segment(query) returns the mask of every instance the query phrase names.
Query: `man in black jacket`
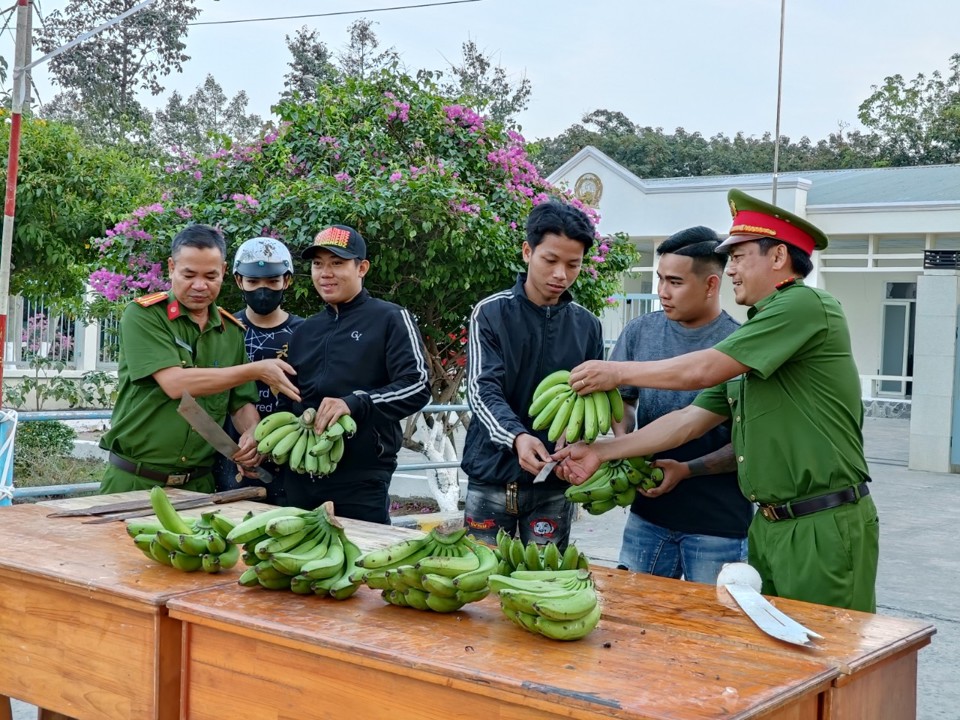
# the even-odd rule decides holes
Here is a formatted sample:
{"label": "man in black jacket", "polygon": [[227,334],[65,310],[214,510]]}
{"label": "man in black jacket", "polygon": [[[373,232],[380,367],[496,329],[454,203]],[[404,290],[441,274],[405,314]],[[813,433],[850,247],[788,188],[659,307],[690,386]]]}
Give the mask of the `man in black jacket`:
{"label": "man in black jacket", "polygon": [[586,360],[603,358],[602,328],[597,317],[574,302],[569,290],[580,274],[583,260],[595,237],[594,227],[584,212],[555,200],[535,206],[528,219],[522,253],[529,272],[520,275],[514,287],[487,297],[474,306],[468,333],[468,398],[473,414],[467,434],[461,467],[469,478],[464,523],[479,540],[493,544],[500,527],[526,543],[532,540],[540,544],[554,542],[563,550],[569,538],[573,506],[563,497],[567,484],[552,474],[543,484],[533,485],[533,479],[549,460],[553,448],[544,431],[533,431],[528,413],[534,389],[542,378],[559,369],[569,369]]}
{"label": "man in black jacket", "polygon": [[326,307],[303,322],[291,337],[287,361],[297,370],[296,380],[303,402],[292,407],[296,413],[307,407],[317,408],[314,430],[319,434],[343,415],[350,414],[359,428],[355,436],[346,440],[345,452],[334,473],[326,477],[314,478],[285,469],[285,485],[289,505],[310,509],[332,499],[337,516],[389,524],[389,486],[403,438],[399,420],[419,411],[429,400],[428,372],[420,332],[409,312],[398,305],[371,297],[363,287],[363,278],[370,268],[365,240],[356,229],[337,224],[318,232],[313,244],[300,255],[311,262],[312,281]]}

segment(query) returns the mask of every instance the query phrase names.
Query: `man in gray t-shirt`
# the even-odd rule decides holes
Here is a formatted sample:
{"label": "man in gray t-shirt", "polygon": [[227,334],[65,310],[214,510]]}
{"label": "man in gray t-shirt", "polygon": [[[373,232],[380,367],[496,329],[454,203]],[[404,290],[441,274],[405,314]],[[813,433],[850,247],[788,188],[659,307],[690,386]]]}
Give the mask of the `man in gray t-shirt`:
{"label": "man in gray t-shirt", "polygon": [[[661,487],[637,495],[625,527],[619,562],[623,569],[713,584],[723,563],[745,561],[747,528],[752,517],[752,507],[739,490],[728,426],[722,424],[705,435],[655,457],[666,475]],[[663,310],[642,315],[626,325],[609,359],[623,361],[659,360],[714,346],[740,325],[720,308],[719,289],[726,256],[714,251],[721,241],[711,229],[695,226],[675,234],[658,246],[658,293]],[[678,391],[620,386],[627,410],[623,423],[615,428],[617,435],[645,425],[670,412],[690,405],[698,391]]]}

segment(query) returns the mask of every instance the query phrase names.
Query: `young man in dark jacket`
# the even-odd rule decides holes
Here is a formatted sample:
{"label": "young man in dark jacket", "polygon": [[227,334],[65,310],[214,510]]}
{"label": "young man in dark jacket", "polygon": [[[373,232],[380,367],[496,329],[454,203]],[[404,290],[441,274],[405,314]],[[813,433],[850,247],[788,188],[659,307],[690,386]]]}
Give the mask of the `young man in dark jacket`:
{"label": "young man in dark jacket", "polygon": [[473,414],[466,438],[462,467],[468,478],[464,525],[481,541],[494,543],[499,527],[527,542],[567,544],[573,508],[563,495],[567,484],[552,474],[543,484],[533,485],[533,479],[549,460],[553,448],[544,431],[533,431],[528,411],[536,385],[547,375],[559,369],[570,369],[586,360],[603,358],[602,328],[597,317],[574,302],[569,290],[580,274],[583,260],[595,237],[594,227],[584,212],[554,200],[535,206],[527,221],[527,238],[521,251],[529,272],[520,275],[514,287],[479,301],[471,315],[468,337],[468,398]]}
{"label": "young man in dark jacket", "polygon": [[326,307],[299,325],[290,341],[288,361],[297,372],[294,380],[300,390],[303,402],[292,406],[295,413],[309,407],[318,409],[314,428],[319,434],[343,415],[350,414],[358,426],[357,434],[346,440],[345,452],[334,473],[317,479],[285,469],[285,486],[289,505],[312,509],[331,499],[337,516],[389,524],[389,483],[397,465],[397,455],[403,438],[399,420],[419,411],[429,400],[428,372],[420,332],[409,312],[398,305],[371,297],[361,284],[371,264],[366,258],[366,242],[356,229],[336,224],[321,231],[301,256],[311,261],[311,278]]}

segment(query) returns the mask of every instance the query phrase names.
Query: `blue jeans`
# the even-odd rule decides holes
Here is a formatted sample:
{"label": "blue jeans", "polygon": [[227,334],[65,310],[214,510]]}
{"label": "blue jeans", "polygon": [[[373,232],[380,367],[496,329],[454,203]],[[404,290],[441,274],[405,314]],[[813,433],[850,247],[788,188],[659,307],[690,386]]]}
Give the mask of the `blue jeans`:
{"label": "blue jeans", "polygon": [[628,570],[677,579],[682,578],[695,582],[714,584],[723,565],[732,562],[747,562],[747,538],[732,538],[677,532],[666,529],[645,520],[635,513],[630,511],[624,530],[618,566]]}
{"label": "blue jeans", "polygon": [[498,529],[502,528],[513,537],[518,537],[525,545],[532,541],[538,544],[555,543],[561,552],[567,547],[573,516],[573,505],[564,497],[564,487],[551,484],[543,486],[519,485],[512,502],[508,501],[507,487],[469,482],[464,511],[464,525],[477,541],[495,546]]}

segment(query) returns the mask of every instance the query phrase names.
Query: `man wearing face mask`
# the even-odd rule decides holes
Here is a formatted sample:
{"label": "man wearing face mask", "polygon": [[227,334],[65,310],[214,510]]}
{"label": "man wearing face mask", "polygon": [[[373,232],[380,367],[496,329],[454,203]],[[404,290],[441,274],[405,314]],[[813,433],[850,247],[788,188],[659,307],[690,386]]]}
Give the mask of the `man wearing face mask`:
{"label": "man wearing face mask", "polygon": [[[245,241],[237,250],[233,265],[233,274],[247,307],[234,315],[246,327],[245,346],[248,357],[252,361],[270,358],[286,359],[290,337],[304,319],[281,308],[284,292],[292,282],[293,262],[288,248],[279,240],[268,237],[259,237]],[[225,458],[218,458],[216,477],[218,490],[263,485],[257,478],[239,476],[237,466]],[[268,490],[264,502],[276,505],[287,505],[287,498],[279,467],[265,459],[262,466],[274,475],[274,481],[263,486]],[[276,411],[277,396],[263,382],[257,382],[258,398],[256,406],[261,418]],[[228,417],[226,430],[232,437],[237,436]]]}

